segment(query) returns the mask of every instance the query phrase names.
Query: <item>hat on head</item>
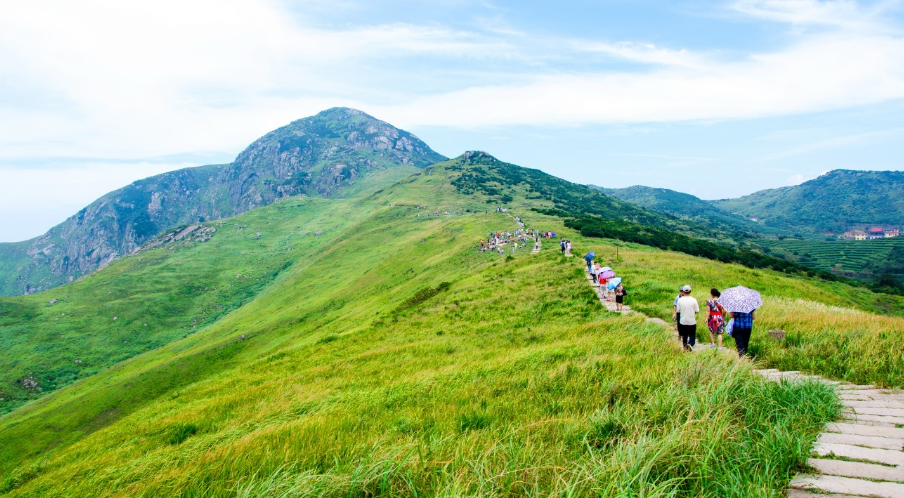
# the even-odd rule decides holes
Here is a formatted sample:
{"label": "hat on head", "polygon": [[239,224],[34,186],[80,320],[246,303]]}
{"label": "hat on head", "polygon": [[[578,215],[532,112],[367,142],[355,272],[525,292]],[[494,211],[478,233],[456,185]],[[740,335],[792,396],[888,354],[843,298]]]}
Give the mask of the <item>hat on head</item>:
{"label": "hat on head", "polygon": [[690,293],[691,291],[691,286],[689,285],[683,285],[680,289],[680,291],[686,293]]}

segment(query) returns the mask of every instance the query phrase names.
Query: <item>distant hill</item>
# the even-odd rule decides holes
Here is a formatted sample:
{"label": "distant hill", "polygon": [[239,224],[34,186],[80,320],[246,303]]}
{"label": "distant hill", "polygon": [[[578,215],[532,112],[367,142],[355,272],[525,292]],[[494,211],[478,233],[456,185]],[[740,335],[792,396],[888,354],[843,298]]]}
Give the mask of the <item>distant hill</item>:
{"label": "distant hill", "polygon": [[541,200],[547,202],[552,209],[560,211],[560,215],[587,215],[667,229],[700,238],[727,241],[729,233],[698,224],[692,220],[685,219],[627,202],[607,193],[605,189],[572,183],[541,171],[503,162],[484,152],[471,150],[454,160],[465,169],[461,176],[452,183],[465,194],[483,193],[501,205],[511,201],[513,192],[523,192],[528,200]]}
{"label": "distant hill", "polygon": [[692,195],[668,189],[642,186],[635,186],[624,188],[604,188],[591,185],[589,186],[610,195],[639,206],[690,221],[699,225],[709,227],[731,233],[742,233],[746,234],[762,231],[762,226],[741,216],[719,209],[709,202]]}
{"label": "distant hill", "polygon": [[419,168],[446,159],[415,136],[354,109],[333,108],[270,132],[250,145],[232,163],[183,169],[144,179],[105,195],[42,236],[25,242],[0,244],[0,295],[26,294],[54,287],[92,272],[133,251],[154,236],[181,225],[225,218],[271,203],[282,197],[302,195],[322,197],[340,197],[352,187],[370,183],[389,184],[414,172]]}
{"label": "distant hill", "polygon": [[876,225],[882,226],[886,225],[901,226],[904,222],[904,172],[892,171],[869,171],[835,170],[800,185],[760,191],[740,198],[712,201],[715,207],[746,218],[757,217],[766,226],[804,233],[816,233],[829,232],[838,234],[857,226]]}

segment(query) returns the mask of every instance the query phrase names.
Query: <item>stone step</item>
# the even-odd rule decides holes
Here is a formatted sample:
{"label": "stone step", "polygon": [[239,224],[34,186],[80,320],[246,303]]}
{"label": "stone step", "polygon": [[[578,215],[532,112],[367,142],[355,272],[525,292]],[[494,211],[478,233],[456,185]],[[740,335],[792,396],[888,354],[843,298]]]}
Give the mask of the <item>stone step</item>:
{"label": "stone step", "polygon": [[904,411],[904,402],[900,401],[880,399],[864,400],[851,400],[843,399],[842,404],[849,407],[855,408],[855,411],[860,412],[860,408],[878,408],[895,409],[900,411]]}
{"label": "stone step", "polygon": [[888,417],[899,417],[904,418],[904,409],[888,408],[860,407],[851,407],[851,410],[858,415],[876,415]]}
{"label": "stone step", "polygon": [[790,489],[788,492],[788,498],[863,498],[859,496],[845,494],[836,494],[814,493],[810,491],[806,490],[798,489]]}
{"label": "stone step", "polygon": [[899,403],[904,404],[904,396],[900,395],[890,394],[846,394],[850,391],[843,391],[838,394],[839,399],[849,401],[879,401]]}
{"label": "stone step", "polygon": [[871,414],[845,414],[845,419],[848,421],[852,421],[858,423],[867,423],[873,425],[876,423],[888,424],[892,426],[904,425],[904,417],[898,417],[886,416]]}
{"label": "stone step", "polygon": [[901,393],[879,389],[867,389],[863,390],[849,389],[844,389],[842,385],[838,387],[839,395],[868,396],[876,397],[895,396],[901,396]]}
{"label": "stone step", "polygon": [[904,482],[904,468],[879,465],[847,461],[816,459],[808,459],[807,464],[817,470],[822,474],[846,477],[863,478],[872,480],[898,482]]}
{"label": "stone step", "polygon": [[770,372],[764,375],[767,377],[772,377],[785,379],[788,378],[796,378],[801,376],[799,371],[780,371],[776,372]]}
{"label": "stone step", "polygon": [[875,436],[902,439],[904,439],[904,429],[847,423],[831,423],[826,426],[826,431],[847,434],[854,434],[868,436]]}
{"label": "stone step", "polygon": [[825,456],[834,455],[838,457],[846,458],[889,465],[899,466],[904,465],[904,452],[892,450],[868,448],[846,444],[826,443],[819,443],[814,446],[814,453],[820,456]]}
{"label": "stone step", "polygon": [[821,475],[802,475],[793,479],[791,483],[792,488],[815,490],[831,493],[838,493],[859,496],[869,496],[883,498],[904,498],[904,484],[885,482],[877,482],[845,477]]}
{"label": "stone step", "polygon": [[845,444],[871,448],[893,450],[900,451],[904,450],[904,439],[881,437],[883,436],[871,436],[851,434],[846,434],[826,432],[821,434],[817,440],[817,444],[826,444],[830,443]]}
{"label": "stone step", "polygon": [[863,391],[877,391],[876,386],[872,385],[860,385],[846,384],[842,384],[838,389],[858,390]]}

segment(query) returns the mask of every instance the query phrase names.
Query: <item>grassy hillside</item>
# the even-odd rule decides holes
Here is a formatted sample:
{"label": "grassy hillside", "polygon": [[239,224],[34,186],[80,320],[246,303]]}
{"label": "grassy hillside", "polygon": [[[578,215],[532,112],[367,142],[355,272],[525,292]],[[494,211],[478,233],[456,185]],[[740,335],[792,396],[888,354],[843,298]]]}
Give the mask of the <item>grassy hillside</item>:
{"label": "grassy hillside", "polygon": [[[747,268],[606,239],[578,238],[579,243],[595,248],[598,258],[619,270],[630,292],[629,305],[647,314],[670,320],[673,300],[680,285],[690,284],[703,310],[711,287],[721,289],[741,285],[759,290],[764,298],[764,306],[758,311],[750,352],[768,365],[787,370],[799,370],[854,382],[904,388],[904,337],[899,332],[904,329],[904,298],[885,294],[877,294],[865,288],[797,276],[793,277],[772,270]],[[767,337],[770,329],[784,329],[789,336],[779,343]],[[709,342],[708,334],[702,326],[698,327],[698,336]],[[620,245],[616,262],[615,244]],[[727,337],[727,345],[732,346],[732,341]]]}
{"label": "grassy hillside", "polygon": [[[763,324],[784,299],[807,299],[807,306],[843,302],[853,307],[844,312],[893,327],[900,319],[870,314],[877,311],[902,312],[902,300],[839,284],[786,276],[576,234],[557,217],[530,210],[567,207],[584,193],[553,182],[549,191],[533,180],[510,188],[490,181],[475,189],[468,182],[494,171],[492,160],[466,158],[432,167],[383,191],[350,200],[289,199],[229,220],[208,242],[155,250],[121,261],[78,284],[86,287],[51,306],[82,306],[82,315],[105,314],[104,291],[117,298],[123,316],[147,297],[179,265],[195,265],[222,288],[243,269],[261,285],[249,291],[247,304],[198,326],[192,334],[137,356],[27,404],[0,418],[0,492],[10,496],[89,495],[116,496],[432,496],[491,495],[780,496],[791,474],[804,462],[818,428],[839,411],[830,390],[819,385],[768,384],[750,372],[751,365],[719,355],[684,355],[674,345],[667,330],[637,317],[608,314],[599,306],[580,269],[580,259],[562,258],[548,242],[540,255],[479,253],[474,247],[491,230],[514,230],[512,218],[492,210],[501,201],[532,228],[558,231],[607,258],[618,243],[622,260],[613,265],[626,276],[634,305],[653,315],[665,314],[677,285],[738,282],[767,288]],[[807,327],[814,315],[786,313],[787,324]],[[14,306],[46,300],[46,293],[4,301]],[[214,305],[197,282],[185,295]],[[761,337],[757,336],[753,346],[773,361]],[[96,322],[98,336],[120,325],[116,324]],[[296,235],[323,226],[321,236]],[[140,287],[146,293],[134,299],[129,292]],[[861,373],[882,380],[874,370]]]}
{"label": "grassy hillside", "polygon": [[[755,379],[747,366],[717,358],[687,358],[666,342],[663,330],[639,319],[607,315],[595,301],[574,261],[561,258],[551,248],[538,257],[517,253],[513,259],[473,250],[474,241],[488,230],[514,227],[505,214],[424,217],[412,204],[427,204],[438,210],[469,208],[466,200],[445,204],[456,197],[444,174],[435,173],[381,193],[382,206],[362,205],[369,218],[348,228],[341,241],[314,253],[283,273],[252,302],[192,336],[146,354],[26,406],[0,420],[6,492],[14,496],[47,495],[61,492],[138,496],[316,495],[611,494],[628,490],[648,496],[774,496],[802,457],[820,422],[836,412],[826,390],[817,386],[781,386]],[[738,459],[760,463],[736,472]],[[657,358],[657,368],[648,368],[651,355]]]}
{"label": "grassy hillside", "polygon": [[104,271],[62,287],[34,295],[0,299],[0,348],[7,353],[0,358],[0,413],[6,412],[28,399],[32,399],[136,355],[162,346],[191,334],[244,305],[282,272],[300,259],[334,244],[349,226],[366,216],[366,210],[352,209],[353,201],[328,202],[315,198],[294,198],[268,210],[251,212],[239,218],[201,225],[216,230],[207,242],[186,240],[156,248],[116,262]]}
{"label": "grassy hillside", "polygon": [[759,217],[765,226],[803,233],[820,233],[827,231],[839,234],[858,225],[891,225],[898,228],[904,221],[904,172],[894,171],[867,171],[835,170],[800,185],[760,191],[744,197],[714,201],[716,207],[744,217]]}

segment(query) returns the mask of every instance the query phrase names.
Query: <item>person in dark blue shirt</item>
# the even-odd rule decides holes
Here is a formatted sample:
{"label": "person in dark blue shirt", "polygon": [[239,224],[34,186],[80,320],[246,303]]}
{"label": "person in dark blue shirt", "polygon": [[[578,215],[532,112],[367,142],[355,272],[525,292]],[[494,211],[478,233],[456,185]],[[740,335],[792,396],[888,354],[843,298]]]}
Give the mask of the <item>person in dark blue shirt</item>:
{"label": "person in dark blue shirt", "polygon": [[753,310],[749,313],[735,312],[731,312],[731,317],[734,321],[732,331],[732,335],[735,341],[739,357],[747,356],[748,351],[749,341],[751,336],[755,310]]}

